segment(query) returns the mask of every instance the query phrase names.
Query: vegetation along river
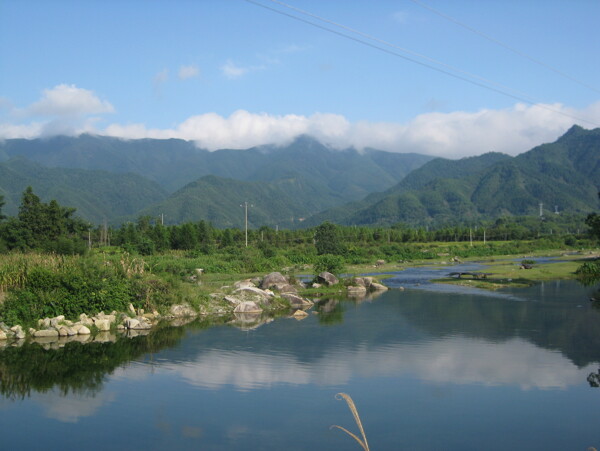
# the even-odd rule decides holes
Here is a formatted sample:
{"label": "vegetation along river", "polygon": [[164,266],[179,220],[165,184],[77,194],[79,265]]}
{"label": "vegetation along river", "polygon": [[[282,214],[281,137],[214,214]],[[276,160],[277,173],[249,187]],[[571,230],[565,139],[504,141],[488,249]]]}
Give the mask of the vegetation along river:
{"label": "vegetation along river", "polygon": [[594,387],[600,364],[600,311],[588,301],[593,289],[572,281],[548,281],[526,288],[507,288],[494,292],[422,283],[437,269],[419,268],[396,273],[385,282],[392,287],[406,286],[404,291],[393,289],[372,300],[321,300],[306,319],[280,318],[245,327],[197,321],[182,327],[161,327],[144,336],[85,344],[73,342],[55,349],[35,343],[0,348],[0,449],[173,450],[358,450],[358,444],[334,424],[359,434],[347,404],[334,398],[337,392],[349,393],[356,403],[371,450],[584,450],[592,446],[600,448],[600,388]]}

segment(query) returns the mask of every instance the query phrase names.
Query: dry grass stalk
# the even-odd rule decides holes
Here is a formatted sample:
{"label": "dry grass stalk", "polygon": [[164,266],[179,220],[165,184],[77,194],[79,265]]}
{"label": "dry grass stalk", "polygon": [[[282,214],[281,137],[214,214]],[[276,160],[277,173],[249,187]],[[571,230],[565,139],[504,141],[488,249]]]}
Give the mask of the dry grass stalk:
{"label": "dry grass stalk", "polygon": [[351,397],[344,393],[339,393],[335,396],[337,400],[344,399],[353,415],[356,423],[362,436],[362,440],[355,434],[351,432],[345,428],[337,425],[332,425],[331,428],[336,428],[340,429],[349,435],[353,438],[360,444],[364,451],[370,451],[365,433],[358,412],[354,403]]}

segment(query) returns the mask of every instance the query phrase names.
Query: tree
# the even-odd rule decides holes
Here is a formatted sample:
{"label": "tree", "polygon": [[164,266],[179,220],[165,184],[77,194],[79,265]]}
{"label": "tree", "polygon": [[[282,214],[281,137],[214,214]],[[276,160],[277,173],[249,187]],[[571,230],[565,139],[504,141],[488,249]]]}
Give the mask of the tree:
{"label": "tree", "polygon": [[[592,213],[587,216],[585,223],[590,227],[590,234],[595,238],[600,240],[600,215],[596,213]],[[600,191],[598,195],[600,199]]]}
{"label": "tree", "polygon": [[335,255],[343,254],[345,249],[340,240],[338,228],[336,225],[326,221],[317,227],[314,235],[316,251],[318,255],[330,254]]}

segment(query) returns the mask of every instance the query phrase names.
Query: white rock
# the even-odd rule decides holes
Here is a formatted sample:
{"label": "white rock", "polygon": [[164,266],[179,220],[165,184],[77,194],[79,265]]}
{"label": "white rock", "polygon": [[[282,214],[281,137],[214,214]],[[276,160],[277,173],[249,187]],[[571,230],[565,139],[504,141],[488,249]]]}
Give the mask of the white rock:
{"label": "white rock", "polygon": [[262,312],[262,309],[253,301],[245,301],[238,304],[234,310],[234,313],[257,313]]}
{"label": "white rock", "polygon": [[7,336],[5,332],[1,330],[0,331],[0,340],[6,340],[7,338]]}
{"label": "white rock", "polygon": [[375,283],[375,282],[370,285],[370,289],[373,291],[386,291],[389,289],[386,286],[379,283]]}
{"label": "white rock", "polygon": [[81,335],[88,335],[91,333],[90,329],[86,326],[85,325],[81,325],[81,326],[77,331],[78,334]]}
{"label": "white rock", "polygon": [[99,331],[109,331],[111,322],[107,319],[96,319],[94,322],[95,326],[97,327]]}
{"label": "white rock", "polygon": [[58,330],[52,329],[47,329],[45,330],[39,330],[34,333],[34,337],[39,338],[58,338],[59,334]]}

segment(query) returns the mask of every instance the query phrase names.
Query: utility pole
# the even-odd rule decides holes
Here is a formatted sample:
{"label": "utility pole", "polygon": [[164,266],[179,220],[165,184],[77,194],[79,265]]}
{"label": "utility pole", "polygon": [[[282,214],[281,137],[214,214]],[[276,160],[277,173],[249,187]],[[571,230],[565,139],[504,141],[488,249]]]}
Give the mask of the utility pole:
{"label": "utility pole", "polygon": [[[248,202],[244,202],[244,204],[239,206],[244,207],[245,211],[245,246],[248,247]],[[251,205],[250,205],[251,207],[253,206]]]}

